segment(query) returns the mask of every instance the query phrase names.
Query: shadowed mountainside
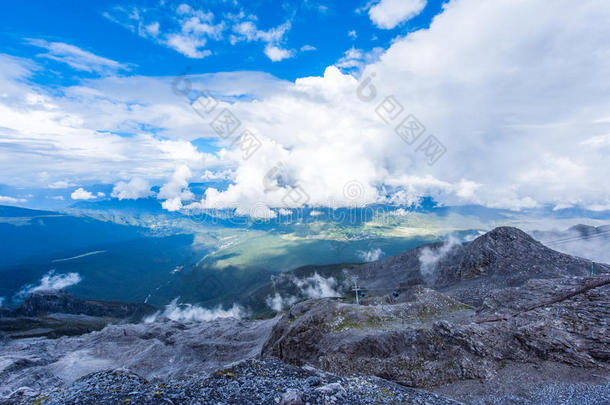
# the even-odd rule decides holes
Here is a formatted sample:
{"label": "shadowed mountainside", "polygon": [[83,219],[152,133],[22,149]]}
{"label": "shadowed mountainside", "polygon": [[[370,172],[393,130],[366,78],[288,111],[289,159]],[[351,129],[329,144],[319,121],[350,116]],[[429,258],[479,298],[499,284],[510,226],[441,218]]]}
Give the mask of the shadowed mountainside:
{"label": "shadowed mountainside", "polygon": [[107,301],[85,300],[80,299],[62,290],[45,290],[31,293],[14,311],[3,307],[0,316],[0,332],[11,338],[22,338],[42,336],[53,338],[79,335],[101,329],[110,323],[140,322],[144,316],[153,314],[158,308],[148,304]]}

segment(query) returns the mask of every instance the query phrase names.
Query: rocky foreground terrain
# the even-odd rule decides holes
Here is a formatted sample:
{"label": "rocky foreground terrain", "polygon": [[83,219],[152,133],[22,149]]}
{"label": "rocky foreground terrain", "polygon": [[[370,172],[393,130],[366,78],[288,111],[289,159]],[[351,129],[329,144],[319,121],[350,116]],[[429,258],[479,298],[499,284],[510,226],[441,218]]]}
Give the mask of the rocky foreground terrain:
{"label": "rocky foreground terrain", "polygon": [[117,403],[188,403],[349,404],[368,403],[444,404],[457,403],[488,404],[610,404],[610,267],[549,249],[516,228],[497,228],[467,244],[430,244],[402,254],[347,269],[369,293],[358,306],[349,296],[300,301],[271,319],[257,320],[220,319],[208,322],[178,322],[159,318],[154,323],[116,324],[95,332],[73,337],[12,339],[5,337],[0,346],[0,397],[5,403],[94,404]]}
{"label": "rocky foreground terrain", "polygon": [[404,387],[376,377],[366,376],[341,377],[309,367],[301,368],[287,365],[277,360],[248,360],[216,371],[209,376],[197,375],[191,377],[172,380],[166,383],[152,383],[136,374],[124,371],[104,371],[91,374],[79,379],[66,388],[56,390],[38,397],[37,401],[44,403],[76,403],[89,404],[112,403],[145,403],[158,404],[177,403],[200,404],[210,403],[217,404],[302,404],[348,403],[353,404],[388,403],[429,404],[450,405],[459,403],[443,396],[421,390]]}

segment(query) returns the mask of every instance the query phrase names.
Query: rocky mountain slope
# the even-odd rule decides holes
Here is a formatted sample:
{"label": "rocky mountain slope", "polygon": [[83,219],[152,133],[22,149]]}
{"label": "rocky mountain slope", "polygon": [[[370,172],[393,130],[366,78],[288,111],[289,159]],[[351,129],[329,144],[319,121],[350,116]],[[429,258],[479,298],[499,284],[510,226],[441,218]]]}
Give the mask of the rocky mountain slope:
{"label": "rocky mountain slope", "polygon": [[152,323],[110,325],[102,330],[75,337],[62,337],[58,339],[22,339],[5,341],[0,348],[0,398],[7,397],[19,398],[67,384],[89,373],[109,369],[125,369],[151,380],[163,380],[186,377],[192,375],[203,375],[232,362],[256,357],[275,323],[274,319],[262,321],[245,321],[234,319],[224,319],[202,323],[182,323],[169,320],[162,320]]}
{"label": "rocky mountain slope", "polygon": [[258,316],[271,313],[269,306],[265,304],[265,298],[278,294],[294,301],[308,298],[299,287],[299,283],[317,274],[327,280],[332,278],[338,296],[353,296],[352,289],[355,277],[366,296],[389,295],[400,286],[423,285],[450,294],[468,305],[479,306],[490,289],[520,285],[532,278],[546,278],[590,275],[592,267],[595,275],[610,271],[609,265],[562,253],[549,248],[519,229],[511,227],[499,227],[469,242],[462,243],[451,238],[447,241],[423,245],[400,254],[363,264],[343,263],[321,266],[304,266],[275,277],[273,281],[253,291],[241,300],[242,305],[252,308]]}
{"label": "rocky mountain slope", "polygon": [[424,245],[399,255],[362,265],[354,270],[364,288],[392,291],[400,282],[412,285],[423,283],[436,289],[447,292],[467,304],[476,306],[480,305],[491,287],[499,288],[521,285],[531,278],[549,278],[590,275],[592,266],[596,274],[610,272],[610,265],[593,263],[589,260],[561,253],[547,247],[519,229],[510,227],[498,227],[468,243],[440,243]]}
{"label": "rocky mountain slope", "polygon": [[333,275],[342,274],[345,282],[355,275],[368,295],[357,305],[348,286],[337,280],[332,293],[347,293],[343,297],[314,299],[298,302],[274,318],[263,320],[220,319],[208,322],[178,322],[160,319],[152,323],[113,325],[83,336],[5,341],[0,348],[0,394],[10,403],[170,403],[308,403],[449,403],[453,400],[476,404],[604,404],[610,402],[610,267],[553,251],[516,228],[498,228],[466,244],[433,244],[364,265],[328,266]]}
{"label": "rocky mountain slope", "polygon": [[54,338],[62,336],[75,336],[101,329],[110,323],[127,322],[138,322],[145,316],[153,313],[158,310],[153,306],[142,303],[135,303],[89,300],[82,300],[62,290],[44,290],[31,293],[16,309],[1,308],[0,317],[0,333],[13,338],[20,338],[44,336]]}
{"label": "rocky mountain slope", "polygon": [[[491,378],[504,362],[538,363],[549,360],[571,366],[595,369],[607,374],[610,351],[610,338],[607,334],[610,318],[610,276],[604,275],[591,278],[543,279],[530,280],[524,288],[513,287],[491,291],[484,306],[476,310],[446,295],[417,286],[413,287],[413,301],[386,305],[353,305],[330,299],[308,301],[295,305],[282,317],[263,350],[263,354],[276,357],[293,364],[311,364],[339,374],[362,373],[376,375],[409,386],[429,388],[458,380]],[[601,285],[556,303],[544,305],[545,301],[592,285]],[[529,310],[533,303],[540,306]]]}

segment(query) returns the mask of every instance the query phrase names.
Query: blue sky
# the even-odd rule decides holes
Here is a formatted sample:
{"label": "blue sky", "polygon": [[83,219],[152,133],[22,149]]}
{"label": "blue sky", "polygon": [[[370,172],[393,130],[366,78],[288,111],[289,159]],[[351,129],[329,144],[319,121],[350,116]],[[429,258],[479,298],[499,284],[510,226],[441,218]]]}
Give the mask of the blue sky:
{"label": "blue sky", "polygon": [[[226,1],[202,1],[188,2],[190,9],[214,15],[207,21],[212,25],[224,24],[217,37],[205,36],[207,43],[199,49],[211,52],[205,57],[189,55],[169,47],[145,32],[139,34],[137,25],[150,26],[159,23],[159,36],[178,31],[184,15],[195,15],[178,11],[179,6],[187,3],[167,1],[141,2],[74,1],[28,1],[7,3],[0,19],[2,26],[0,47],[6,52],[14,55],[35,58],[50,71],[40,73],[37,79],[40,83],[66,85],[96,74],[71,69],[67,64],[52,60],[37,58],[42,52],[41,48],[31,44],[27,39],[40,39],[50,42],[66,43],[125,65],[130,72],[141,75],[156,76],[178,75],[188,68],[191,73],[206,73],[226,71],[254,70],[267,72],[279,78],[293,80],[299,77],[323,74],[325,68],[343,57],[346,51],[353,47],[368,52],[378,47],[386,48],[395,37],[429,25],[433,17],[441,11],[442,1],[428,1],[421,13],[391,29],[377,27],[370,19],[368,2],[331,1],[307,1],[303,2],[273,1],[234,2]],[[243,40],[231,45],[230,35],[234,35],[234,26],[246,22],[252,22],[259,31],[267,31],[285,25],[285,33],[273,44],[292,53],[291,57],[275,62],[265,55],[266,40]],[[130,18],[136,11],[140,20]]]}
{"label": "blue sky", "polygon": [[[166,1],[146,2],[70,1],[26,1],[6,3],[0,22],[0,204],[55,206],[82,200],[158,198],[169,211],[190,208],[229,208],[274,217],[279,211],[305,204],[314,207],[377,204],[411,205],[428,196],[445,205],[473,204],[516,210],[545,207],[557,210],[583,208],[599,212],[609,210],[610,94],[610,4],[601,0],[558,0],[551,9],[546,0],[446,0],[379,0],[354,2]],[[188,184],[209,182],[225,185],[194,194]],[[178,91],[177,82],[189,84],[189,91]]]}

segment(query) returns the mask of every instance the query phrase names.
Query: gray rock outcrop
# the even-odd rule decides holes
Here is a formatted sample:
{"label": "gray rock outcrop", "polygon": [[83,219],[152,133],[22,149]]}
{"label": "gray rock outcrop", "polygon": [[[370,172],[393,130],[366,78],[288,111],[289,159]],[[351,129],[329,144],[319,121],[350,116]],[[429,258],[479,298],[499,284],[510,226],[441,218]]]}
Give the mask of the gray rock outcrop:
{"label": "gray rock outcrop", "polygon": [[[551,305],[530,309],[532,302],[539,302],[568,293],[590,281],[586,278],[536,279],[519,288],[513,287],[491,291],[483,307],[476,311],[452,298],[423,288],[412,302],[373,306],[346,304],[336,300],[312,300],[295,305],[278,323],[263,350],[264,355],[277,357],[289,363],[300,365],[309,364],[340,374],[362,373],[374,375],[409,386],[430,387],[466,379],[486,379],[492,377],[503,362],[539,363],[545,361],[552,361],[578,367],[609,371],[610,338],[607,332],[610,318],[610,278],[606,278],[607,284]],[[506,317],[497,317],[500,312]]]}

